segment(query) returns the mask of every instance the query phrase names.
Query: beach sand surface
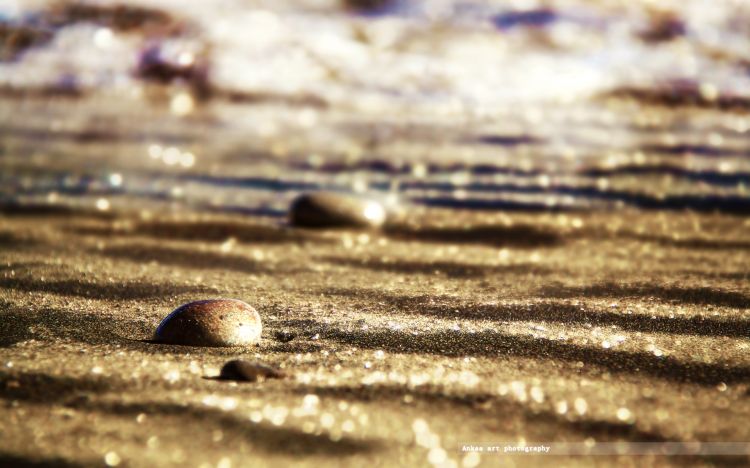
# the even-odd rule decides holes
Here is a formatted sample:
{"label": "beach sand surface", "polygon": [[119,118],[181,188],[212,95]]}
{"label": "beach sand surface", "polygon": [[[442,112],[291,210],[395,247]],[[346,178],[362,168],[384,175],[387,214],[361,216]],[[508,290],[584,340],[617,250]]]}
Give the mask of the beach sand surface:
{"label": "beach sand surface", "polygon": [[[740,217],[687,213],[484,214],[422,209],[380,231],[331,231],[292,229],[279,219],[207,214],[148,216],[133,212],[6,212],[1,219],[0,332],[0,450],[3,464],[47,462],[58,465],[197,466],[276,466],[286,464],[423,465],[444,459],[471,465],[598,465],[633,461],[623,457],[575,458],[462,452],[463,445],[591,441],[606,442],[745,441],[750,435],[748,324],[748,222]],[[150,340],[160,320],[183,302],[216,297],[240,298],[260,310],[264,326],[261,344],[246,348],[209,348],[161,345]],[[282,368],[288,378],[248,384],[215,380],[223,363],[238,357]],[[744,463],[742,457],[646,457],[637,460],[662,465]]]}

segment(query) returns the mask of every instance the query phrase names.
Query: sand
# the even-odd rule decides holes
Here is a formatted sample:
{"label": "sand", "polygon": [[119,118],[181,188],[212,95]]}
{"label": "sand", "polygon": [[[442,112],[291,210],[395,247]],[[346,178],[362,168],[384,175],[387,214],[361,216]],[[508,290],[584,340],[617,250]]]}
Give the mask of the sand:
{"label": "sand", "polygon": [[[0,94],[0,466],[258,467],[283,466],[741,466],[750,466],[750,169],[747,22],[750,12],[742,2],[661,1],[607,2],[585,0],[532,2],[397,2],[392,11],[359,15],[341,6],[380,2],[183,2],[140,0],[125,7],[30,0],[0,7],[3,44]],[[160,320],[183,303],[214,298],[238,298],[258,309],[264,325],[258,346],[221,348],[163,345],[152,340]],[[390,220],[379,230],[292,229],[285,220],[293,198],[318,189],[370,195],[386,205]],[[729,457],[711,453],[677,456],[616,454],[618,448],[666,448],[690,442],[745,442]],[[281,370],[285,378],[251,382],[216,379],[224,363],[237,358]],[[563,442],[582,450],[609,450],[603,456],[560,455]],[[506,453],[506,447],[548,447],[556,454]]]}
{"label": "sand", "polygon": [[[145,218],[135,212],[6,212],[0,219],[0,418],[0,464],[14,466],[60,465],[65,466],[258,466],[342,464],[353,466],[427,465],[445,458],[466,466],[604,465],[612,463],[669,465],[747,463],[747,457],[562,457],[494,454],[468,455],[461,451],[464,444],[606,441],[650,442],[750,440],[749,262],[748,220],[724,215],[627,211],[562,214],[495,214],[413,208],[405,219],[378,231],[330,231],[291,229],[280,219],[226,215],[190,214]],[[159,321],[182,302],[217,297],[239,298],[259,309],[264,326],[261,344],[248,348],[209,348],[161,345],[150,341]],[[223,363],[237,357],[282,368],[288,378],[250,384],[215,380]]]}

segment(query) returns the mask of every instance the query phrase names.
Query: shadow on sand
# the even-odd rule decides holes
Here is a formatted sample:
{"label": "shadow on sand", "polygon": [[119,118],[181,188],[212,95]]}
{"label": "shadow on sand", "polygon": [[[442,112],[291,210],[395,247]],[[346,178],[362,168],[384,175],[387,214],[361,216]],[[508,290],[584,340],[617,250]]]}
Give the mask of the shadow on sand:
{"label": "shadow on sand", "polygon": [[434,261],[430,262],[395,259],[391,261],[377,258],[358,260],[342,257],[323,257],[321,260],[339,265],[370,270],[402,274],[425,274],[429,275],[436,274],[458,278],[475,278],[501,274],[518,275],[542,275],[549,274],[552,270],[536,264],[528,263],[509,265],[500,265],[496,266],[444,261]]}
{"label": "shadow on sand", "polygon": [[163,221],[135,222],[123,228],[117,228],[113,226],[91,226],[70,228],[73,232],[84,235],[107,236],[145,236],[159,239],[184,240],[193,240],[211,242],[222,242],[234,237],[238,242],[279,244],[288,243],[321,242],[336,242],[325,238],[316,233],[308,231],[274,226],[221,220],[206,220],[204,221]]}
{"label": "shadow on sand", "polygon": [[0,348],[12,346],[16,343],[32,339],[47,339],[51,338],[69,340],[92,345],[105,345],[109,344],[124,345],[146,349],[147,346],[122,335],[126,334],[135,337],[150,336],[153,332],[153,325],[145,321],[129,321],[118,319],[110,315],[99,315],[76,312],[72,310],[66,310],[47,308],[36,310],[31,310],[4,301],[0,306]]}
{"label": "shadow on sand", "polygon": [[0,279],[0,288],[11,289],[28,292],[43,292],[69,296],[76,296],[90,299],[113,300],[129,300],[155,298],[191,293],[199,293],[216,292],[216,289],[197,286],[189,286],[170,284],[166,283],[162,284],[145,282],[129,281],[113,283],[97,282],[86,280],[59,280],[51,279],[47,280],[35,277],[5,277]]}
{"label": "shadow on sand", "polygon": [[179,420],[178,424],[220,427],[229,436],[244,439],[252,444],[253,448],[270,454],[279,453],[298,455],[329,455],[346,456],[377,450],[381,445],[378,441],[357,439],[345,437],[337,441],[332,441],[327,434],[308,434],[296,428],[274,426],[269,423],[252,423],[247,418],[217,409],[163,402],[133,403],[112,402],[94,403],[89,402],[85,405],[85,409],[94,409],[118,416],[127,416],[131,421],[133,416],[143,413],[165,417],[173,417]]}
{"label": "shadow on sand", "polygon": [[74,468],[97,465],[94,461],[78,462],[74,462],[55,457],[48,458],[37,456],[26,456],[19,454],[13,454],[6,452],[0,452],[0,466],[18,468]]}
{"label": "shadow on sand", "polygon": [[730,291],[707,287],[689,287],[669,285],[656,285],[648,283],[625,284],[609,283],[603,283],[582,287],[551,286],[544,289],[541,294],[545,297],[562,298],[591,297],[618,298],[656,298],[660,300],[677,303],[701,305],[710,305],[740,309],[750,308],[750,297],[738,292]]}
{"label": "shadow on sand", "polygon": [[708,385],[750,382],[750,367],[724,365],[717,363],[693,362],[683,362],[671,357],[658,357],[648,352],[633,352],[584,346],[542,338],[505,334],[493,331],[470,332],[456,331],[439,331],[414,335],[407,332],[391,330],[354,330],[330,329],[322,336],[327,339],[365,349],[375,349],[398,353],[432,354],[451,357],[477,356],[512,357],[523,357],[541,360],[580,362],[615,373],[636,375],[643,374],[669,381]]}
{"label": "shadow on sand", "polygon": [[194,248],[165,247],[156,245],[140,244],[130,244],[109,247],[99,250],[92,250],[93,253],[97,253],[110,258],[123,259],[139,263],[156,262],[160,264],[184,268],[220,270],[224,271],[231,270],[241,273],[256,274],[290,274],[289,269],[269,268],[261,262],[255,261],[241,255],[212,251],[198,250]]}
{"label": "shadow on sand", "polygon": [[122,390],[122,386],[103,377],[99,379],[65,377],[34,373],[0,373],[0,399],[19,400],[39,404],[58,404],[83,411],[102,413],[123,418],[130,422],[135,420],[134,416],[144,414],[169,420],[178,425],[220,428],[228,438],[241,438],[252,444],[253,448],[268,453],[282,453],[296,455],[329,455],[346,456],[375,450],[381,447],[381,443],[374,440],[363,440],[347,437],[334,441],[326,434],[309,434],[295,428],[279,427],[266,423],[252,423],[247,418],[214,408],[167,402],[140,402],[100,401],[89,396]]}
{"label": "shadow on sand", "polygon": [[649,333],[665,333],[704,336],[750,337],[750,321],[738,320],[718,320],[712,317],[696,316],[677,316],[673,318],[638,314],[628,314],[610,309],[597,309],[569,303],[555,301],[535,302],[527,304],[509,304],[461,303],[450,297],[440,296],[393,296],[369,290],[349,290],[329,289],[325,294],[354,297],[364,297],[373,302],[383,302],[403,313],[416,314],[451,319],[491,320],[501,322],[531,322],[536,321],[569,324],[591,324],[601,326],[615,326],[621,329]]}
{"label": "shadow on sand", "polygon": [[385,234],[392,239],[436,243],[461,244],[475,244],[496,247],[523,247],[530,248],[561,245],[563,240],[560,234],[551,230],[536,227],[528,225],[515,225],[511,226],[493,225],[462,227],[423,227],[397,226],[386,227]]}

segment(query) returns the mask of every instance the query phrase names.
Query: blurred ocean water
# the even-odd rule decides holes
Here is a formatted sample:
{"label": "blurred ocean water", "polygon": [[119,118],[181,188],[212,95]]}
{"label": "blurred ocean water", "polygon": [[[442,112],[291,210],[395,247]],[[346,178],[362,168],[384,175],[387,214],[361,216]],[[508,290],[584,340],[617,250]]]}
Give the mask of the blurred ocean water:
{"label": "blurred ocean water", "polygon": [[274,2],[227,0],[210,2],[148,1],[86,3],[0,0],[3,47],[0,64],[0,196],[6,205],[57,204],[104,210],[135,207],[233,211],[274,216],[283,214],[290,199],[302,191],[324,189],[369,193],[391,202],[484,210],[562,211],[628,207],[653,210],[689,209],[746,215],[750,208],[750,1],[574,1]]}

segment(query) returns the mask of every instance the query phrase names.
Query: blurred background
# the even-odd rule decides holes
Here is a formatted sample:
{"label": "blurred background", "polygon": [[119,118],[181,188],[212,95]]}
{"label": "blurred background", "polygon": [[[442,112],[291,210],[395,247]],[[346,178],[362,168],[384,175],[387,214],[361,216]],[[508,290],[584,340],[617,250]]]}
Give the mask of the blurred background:
{"label": "blurred background", "polygon": [[221,211],[282,217],[290,200],[302,191],[324,189],[371,194],[392,203],[483,210],[555,211],[623,208],[712,211],[739,214],[750,213],[750,2],[743,0],[608,0],[422,1],[350,0],[346,1],[150,0],[125,2],[0,0],[0,198],[5,209],[61,206],[104,211],[119,209]]}

